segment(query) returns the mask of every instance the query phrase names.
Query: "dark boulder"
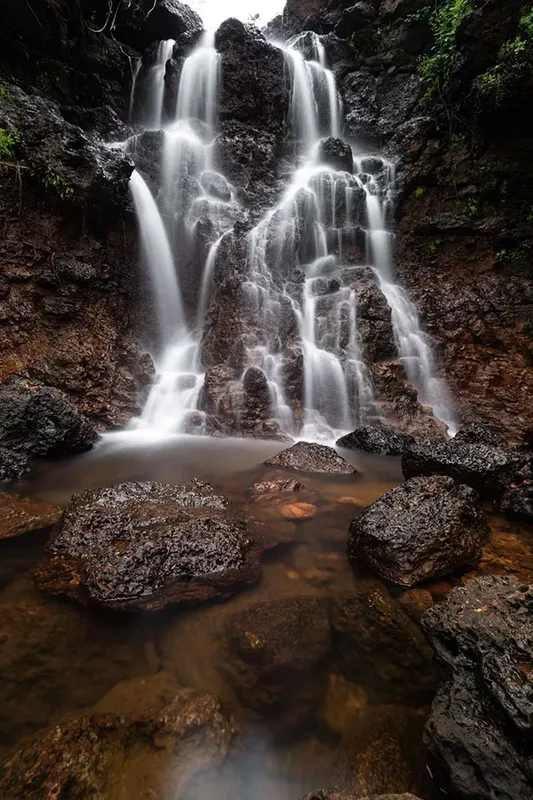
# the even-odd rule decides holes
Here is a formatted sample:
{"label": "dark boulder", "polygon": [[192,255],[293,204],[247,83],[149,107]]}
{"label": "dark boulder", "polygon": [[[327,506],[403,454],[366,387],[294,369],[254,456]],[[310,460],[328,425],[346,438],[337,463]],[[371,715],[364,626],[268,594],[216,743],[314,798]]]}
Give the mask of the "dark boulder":
{"label": "dark boulder", "polygon": [[531,740],[533,732],[533,587],[522,586],[514,576],[486,576],[473,579],[450,592],[445,601],[429,609],[422,619],[422,626],[444,667],[448,678],[435,699],[425,733],[425,741],[429,749],[431,769],[440,788],[453,796],[490,800],[496,796],[502,800],[529,800],[533,794],[533,770],[531,764]]}
{"label": "dark boulder", "polygon": [[396,133],[399,126],[411,117],[417,103],[420,91],[421,81],[417,75],[407,75],[403,74],[393,75],[384,74],[376,78],[370,70],[363,69],[347,75],[342,85],[346,115],[345,122],[345,131],[348,135],[371,142],[377,142],[381,139],[387,139]]}
{"label": "dark boulder", "polygon": [[333,642],[334,650],[344,675],[353,682],[364,687],[368,695],[375,702],[423,702],[433,695],[435,688],[429,669],[432,658],[432,652],[419,629],[404,612],[383,586],[376,582],[366,582],[355,591],[336,593],[330,604],[330,620],[334,633]]}
{"label": "dark boulder", "polygon": [[156,610],[170,604],[186,604],[229,597],[242,587],[258,580],[260,573],[257,550],[242,519],[230,510],[228,501],[203,482],[193,480],[180,486],[151,483],[126,483],[110,488],[86,491],[74,497],[67,508],[61,525],[49,542],[35,573],[37,587],[48,593],[68,596],[84,603],[94,603],[116,610],[144,609]]}
{"label": "dark boulder", "polygon": [[363,426],[340,438],[336,441],[336,446],[343,448],[359,450],[365,452],[391,456],[401,455],[407,447],[414,443],[414,437],[407,433],[390,428],[371,426]]}
{"label": "dark boulder", "polygon": [[179,0],[157,0],[147,15],[143,28],[143,32],[146,42],[156,41],[167,39],[178,39],[184,34],[203,28],[201,17],[187,5]]}
{"label": "dark boulder", "polygon": [[[218,701],[212,696],[195,692],[177,685],[170,675],[161,672],[154,676],[137,678],[119,683],[96,704],[93,713],[73,718],[40,732],[4,759],[0,779],[0,793],[5,800],[68,797],[74,800],[120,800],[126,789],[128,797],[153,796],[168,796],[168,775],[172,775],[174,798],[183,796],[175,787],[183,788],[198,772],[218,766],[226,757],[234,732],[233,725],[224,715]],[[117,764],[120,764],[120,780],[117,781]]]}
{"label": "dark boulder", "polygon": [[215,37],[215,45],[221,56],[221,83],[219,101],[219,113],[222,120],[234,119],[279,133],[286,114],[289,99],[288,86],[285,77],[285,63],[282,51],[266,41],[258,29],[251,25],[247,25],[235,19],[228,19],[220,26]]}
{"label": "dark boulder", "polygon": [[339,20],[334,29],[334,33],[340,38],[348,38],[354,33],[358,33],[368,27],[376,18],[376,11],[370,3],[364,2],[358,2],[342,10]]}
{"label": "dark boulder", "polygon": [[264,372],[259,367],[249,367],[244,374],[242,383],[243,389],[242,425],[244,429],[253,430],[261,426],[271,415],[271,397],[268,382]]}
{"label": "dark boulder", "polygon": [[320,142],[318,150],[318,158],[321,163],[330,167],[338,171],[343,171],[353,173],[353,155],[350,145],[340,139],[333,137],[328,137]]}
{"label": "dark boulder", "polygon": [[312,711],[324,690],[324,676],[323,663],[330,650],[330,627],[324,604],[314,597],[296,596],[256,604],[232,615],[228,625],[228,645],[231,654],[225,665],[230,681],[243,704],[260,716],[306,716]]}
{"label": "dark boulder", "polygon": [[440,439],[426,439],[414,442],[404,453],[402,459],[402,469],[406,478],[423,475],[442,474],[447,475],[462,483],[472,486],[483,497],[494,499],[500,496],[525,463],[526,457],[522,454],[486,444],[466,444],[455,439],[450,440]]}
{"label": "dark boulder", "polygon": [[27,457],[20,453],[2,446],[0,446],[0,482],[17,480],[25,475],[29,470],[29,463]]}
{"label": "dark boulder", "polygon": [[533,520],[533,484],[530,482],[516,486],[512,486],[506,489],[502,497],[500,504],[500,510],[505,514],[510,516],[528,520]]}
{"label": "dark boulder", "polygon": [[368,507],[351,522],[348,541],[348,555],[352,561],[361,561],[383,578],[401,585],[409,586],[465,569],[476,564],[480,557],[482,543],[489,529],[475,492],[468,486],[460,485],[446,475],[412,479],[390,491]]}
{"label": "dark boulder", "polygon": [[482,444],[494,447],[504,447],[506,443],[503,437],[498,432],[488,425],[480,422],[473,422],[461,428],[457,433],[454,438],[455,443],[459,442],[465,444]]}
{"label": "dark boulder", "polygon": [[[80,413],[63,392],[46,386],[37,386],[21,380],[12,380],[0,386],[0,435],[2,446],[21,454],[32,457],[62,455],[90,449],[98,438],[96,430],[84,415]],[[17,461],[14,469],[22,468],[22,462]]]}
{"label": "dark boulder", "polygon": [[337,454],[333,448],[320,444],[305,442],[299,442],[289,448],[281,451],[263,463],[269,466],[274,466],[304,472],[352,475],[358,474],[358,470]]}
{"label": "dark boulder", "polygon": [[419,800],[421,799],[410,793],[394,794],[359,794],[354,794],[348,791],[334,787],[335,788],[324,790],[316,790],[309,793],[299,800]]}

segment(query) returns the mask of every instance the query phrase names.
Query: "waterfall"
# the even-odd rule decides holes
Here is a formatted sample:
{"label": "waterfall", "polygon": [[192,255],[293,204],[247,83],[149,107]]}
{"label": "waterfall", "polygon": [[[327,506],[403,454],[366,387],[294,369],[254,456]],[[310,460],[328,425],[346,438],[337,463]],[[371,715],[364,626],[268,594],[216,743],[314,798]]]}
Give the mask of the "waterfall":
{"label": "waterfall", "polygon": [[[320,38],[306,31],[281,47],[291,88],[286,128],[295,145],[293,167],[283,194],[247,234],[246,275],[242,288],[244,366],[240,378],[235,374],[234,386],[240,386],[248,367],[260,368],[266,377],[270,399],[270,415],[284,432],[303,439],[328,440],[380,416],[366,341],[362,338],[359,305],[362,288],[371,284],[385,297],[390,309],[394,343],[409,380],[418,388],[420,399],[451,426],[453,422],[445,386],[437,377],[430,342],[420,328],[417,313],[406,292],[393,281],[394,236],[388,226],[391,217],[394,165],[383,158],[354,156],[351,147],[339,138],[342,125],[342,105]],[[131,426],[163,435],[205,431],[205,414],[199,410],[204,379],[200,350],[221,245],[243,212],[225,175],[215,170],[212,154],[217,128],[220,61],[212,34],[206,34],[183,64],[172,118],[163,120],[162,108],[170,108],[165,94],[165,72],[175,44],[171,40],[160,42],[148,79],[152,90],[147,111],[150,126],[164,131],[159,192],[155,200],[138,171],[133,172],[131,188],[139,221],[142,250],[152,278],[161,335],[161,353],[156,359],[156,378],[141,416]],[[236,390],[231,403],[239,403],[240,390]],[[198,236],[198,226],[209,235]]]}

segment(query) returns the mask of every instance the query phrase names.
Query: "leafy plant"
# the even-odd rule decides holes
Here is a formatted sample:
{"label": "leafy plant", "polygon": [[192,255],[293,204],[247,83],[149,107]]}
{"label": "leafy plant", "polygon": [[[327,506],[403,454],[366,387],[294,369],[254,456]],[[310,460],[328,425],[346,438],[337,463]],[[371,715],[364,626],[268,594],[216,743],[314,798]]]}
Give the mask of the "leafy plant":
{"label": "leafy plant", "polygon": [[7,161],[14,158],[17,146],[20,145],[21,141],[20,137],[16,131],[10,131],[4,128],[0,128],[0,161]]}
{"label": "leafy plant", "polygon": [[435,254],[439,248],[443,241],[439,238],[432,240],[428,243],[427,248],[430,254]]}
{"label": "leafy plant", "polygon": [[73,188],[69,186],[65,180],[61,176],[49,169],[42,175],[42,180],[46,188],[54,192],[64,201],[73,200],[75,196],[75,192]]}
{"label": "leafy plant", "polygon": [[423,187],[417,187],[414,192],[414,196],[417,198],[418,198],[422,197],[425,193],[425,188]]}
{"label": "leafy plant", "polygon": [[530,47],[533,41],[533,5],[527,13],[522,16],[519,21],[519,30],[515,38],[504,43],[500,49],[497,63],[480,76],[481,84],[489,89],[498,90],[506,78],[514,76],[519,76],[524,72],[531,70],[533,66]]}
{"label": "leafy plant", "polygon": [[426,90],[423,100],[431,100],[436,94],[442,94],[449,81],[455,60],[457,44],[457,31],[462,20],[467,12],[471,10],[470,0],[446,0],[429,14],[428,21],[434,36],[434,42],[429,53],[421,57],[419,61],[419,73],[426,82]]}
{"label": "leafy plant", "polygon": [[503,248],[498,251],[495,256],[495,263],[501,266],[511,265],[520,263],[526,256],[531,248],[531,240],[526,239],[514,246],[509,248]]}
{"label": "leafy plant", "polygon": [[284,119],[280,125],[280,130],[281,134],[284,138],[291,139],[295,138],[295,133],[290,124]]}

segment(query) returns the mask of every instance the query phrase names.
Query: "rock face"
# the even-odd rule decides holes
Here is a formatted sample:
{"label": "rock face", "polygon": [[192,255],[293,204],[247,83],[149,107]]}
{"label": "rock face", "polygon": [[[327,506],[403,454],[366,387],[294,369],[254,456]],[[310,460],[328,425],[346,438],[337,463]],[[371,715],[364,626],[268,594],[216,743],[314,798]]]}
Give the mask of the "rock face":
{"label": "rock face", "polygon": [[489,576],[473,579],[450,593],[445,601],[433,607],[422,618],[423,627],[449,677],[435,699],[425,733],[433,773],[440,786],[450,793],[479,800],[488,800],[496,795],[504,800],[527,800],[533,793],[533,775],[530,758],[530,745],[533,711],[533,625],[533,588],[520,585],[515,577]]}
{"label": "rock face", "polygon": [[498,498],[507,486],[515,477],[528,458],[525,455],[516,451],[506,450],[486,444],[465,444],[459,440],[421,440],[410,445],[404,453],[402,459],[402,469],[406,478],[423,475],[442,474],[448,475],[458,481],[470,485],[482,496],[491,499]]}
{"label": "rock face", "polygon": [[[2,766],[0,790],[6,800],[25,797],[29,800],[62,795],[75,798],[120,800],[124,796],[140,799],[146,792],[168,796],[168,778],[172,775],[172,797],[181,798],[189,781],[200,771],[217,766],[226,756],[233,733],[232,725],[224,716],[217,700],[209,695],[203,695],[178,686],[163,672],[151,678],[141,678],[118,684],[96,706],[94,714],[75,718],[39,733],[33,740],[6,758]],[[117,782],[117,765],[120,765],[120,780]]]}
{"label": "rock face", "polygon": [[330,626],[324,604],[312,597],[302,596],[259,603],[231,616],[227,633],[232,656],[227,661],[228,677],[243,704],[262,717],[281,716],[294,716],[297,720],[305,719],[317,702],[324,690],[323,671],[319,670],[330,650]]}
{"label": "rock face", "polygon": [[19,479],[29,471],[29,463],[27,458],[21,454],[4,447],[0,447],[0,482],[7,481],[11,481]]}
{"label": "rock face", "polygon": [[62,594],[85,603],[89,602],[117,610],[143,609],[155,610],[170,604],[187,604],[230,596],[244,586],[258,580],[260,571],[257,551],[243,521],[228,508],[229,502],[223,497],[215,494],[208,484],[194,480],[179,487],[154,483],[125,483],[109,489],[87,491],[74,497],[66,510],[62,524],[49,542],[44,556],[37,568],[35,576],[38,587],[47,593]]}
{"label": "rock face", "polygon": [[351,522],[348,541],[348,554],[351,560],[363,562],[381,577],[398,584],[409,586],[461,570],[476,564],[481,555],[481,545],[489,530],[475,493],[472,489],[444,476],[414,478],[389,492],[367,508]]}
{"label": "rock face", "polygon": [[339,438],[335,445],[342,448],[359,450],[371,453],[393,456],[400,455],[410,446],[415,443],[414,437],[407,433],[387,428],[368,426],[362,426],[351,433]]}
{"label": "rock face", "polygon": [[64,393],[56,389],[33,385],[27,382],[11,381],[0,387],[0,440],[9,449],[31,457],[61,455],[90,449],[98,437],[97,432],[84,415],[80,413]]}
{"label": "rock face", "polygon": [[333,448],[323,445],[304,442],[300,442],[282,451],[263,463],[269,466],[274,466],[297,471],[331,474],[358,474],[357,470],[340,456],[336,452]]}
{"label": "rock face", "polygon": [[364,795],[358,794],[356,795],[340,789],[333,788],[328,790],[320,790],[314,791],[304,796],[299,800],[421,800],[411,793],[370,795],[365,793]]}
{"label": "rock face", "polygon": [[59,520],[62,514],[61,508],[34,498],[0,492],[0,539],[6,539],[32,531],[49,529]]}

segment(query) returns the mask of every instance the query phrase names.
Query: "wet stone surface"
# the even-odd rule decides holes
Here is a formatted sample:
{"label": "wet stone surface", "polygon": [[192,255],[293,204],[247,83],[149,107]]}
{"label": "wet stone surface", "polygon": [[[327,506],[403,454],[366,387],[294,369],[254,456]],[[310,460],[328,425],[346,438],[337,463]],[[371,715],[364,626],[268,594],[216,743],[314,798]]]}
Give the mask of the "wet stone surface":
{"label": "wet stone surface", "polygon": [[274,466],[304,472],[353,475],[359,472],[342,457],[338,455],[334,449],[325,445],[304,442],[300,442],[279,453],[263,463],[269,466]]}
{"label": "wet stone surface", "polygon": [[59,521],[63,513],[60,507],[47,503],[35,498],[0,492],[0,539],[5,539],[38,530],[46,531]]}

